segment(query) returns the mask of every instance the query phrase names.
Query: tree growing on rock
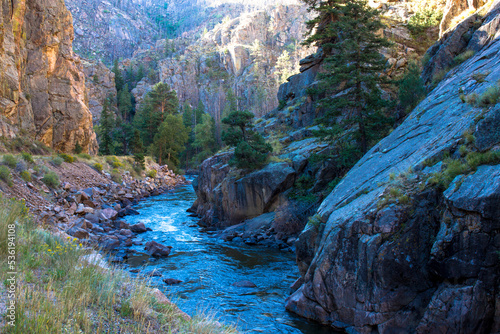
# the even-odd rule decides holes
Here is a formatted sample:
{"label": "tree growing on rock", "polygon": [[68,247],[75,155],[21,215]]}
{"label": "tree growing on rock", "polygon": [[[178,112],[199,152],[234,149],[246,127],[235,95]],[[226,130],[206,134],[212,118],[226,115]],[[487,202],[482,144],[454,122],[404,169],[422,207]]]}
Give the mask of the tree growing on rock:
{"label": "tree growing on rock", "polygon": [[390,46],[390,42],[377,34],[383,27],[377,10],[370,8],[365,0],[332,0],[328,1],[304,0],[319,16],[308,22],[308,28],[312,29],[306,43],[322,47],[325,55],[323,67],[325,71],[318,76],[321,81],[317,89],[311,92],[321,97],[319,102],[324,111],[324,116],[318,120],[322,128],[320,134],[335,143],[339,152],[348,152],[352,156],[347,164],[352,164],[385,134],[391,119],[387,112],[388,101],[383,101],[380,86],[386,82],[382,74],[386,62],[380,52],[381,48]]}
{"label": "tree growing on rock", "polygon": [[263,137],[252,129],[252,121],[254,116],[251,112],[245,111],[234,111],[221,121],[230,127],[222,133],[222,139],[227,145],[235,147],[235,154],[231,164],[242,169],[257,169],[266,163],[270,152],[272,152],[272,146],[265,142]]}

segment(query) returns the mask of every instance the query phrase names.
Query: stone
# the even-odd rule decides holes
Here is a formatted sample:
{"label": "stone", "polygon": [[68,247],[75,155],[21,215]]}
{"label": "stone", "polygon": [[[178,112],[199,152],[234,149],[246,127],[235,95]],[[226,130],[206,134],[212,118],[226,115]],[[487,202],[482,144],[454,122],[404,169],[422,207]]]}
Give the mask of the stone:
{"label": "stone", "polygon": [[181,283],[184,281],[180,280],[171,278],[166,278],[168,279],[163,279],[163,282],[168,285],[176,285]]}
{"label": "stone", "polygon": [[150,255],[154,257],[166,257],[170,254],[172,247],[173,246],[165,246],[155,241],[150,241],[145,244],[145,249],[148,253]]}
{"label": "stone", "polygon": [[89,237],[89,233],[85,230],[82,228],[77,227],[73,227],[68,230],[65,232],[69,235],[75,237],[79,239],[88,239]]}
{"label": "stone", "polygon": [[119,247],[121,243],[120,243],[119,239],[115,236],[104,236],[101,240],[99,244],[104,250],[113,250]]}
{"label": "stone", "polygon": [[102,210],[101,211],[101,215],[104,219],[108,220],[112,220],[116,218],[118,216],[118,212],[113,209],[109,208],[107,208]]}
{"label": "stone", "polygon": [[128,237],[130,237],[134,235],[132,231],[127,229],[122,229],[118,232],[122,235]]}
{"label": "stone", "polygon": [[251,288],[255,288],[257,287],[253,282],[245,280],[241,281],[239,281],[232,284],[232,286],[236,287]]}
{"label": "stone", "polygon": [[142,233],[147,232],[147,228],[145,227],[144,223],[140,222],[136,224],[130,226],[130,230],[133,232],[138,233]]}

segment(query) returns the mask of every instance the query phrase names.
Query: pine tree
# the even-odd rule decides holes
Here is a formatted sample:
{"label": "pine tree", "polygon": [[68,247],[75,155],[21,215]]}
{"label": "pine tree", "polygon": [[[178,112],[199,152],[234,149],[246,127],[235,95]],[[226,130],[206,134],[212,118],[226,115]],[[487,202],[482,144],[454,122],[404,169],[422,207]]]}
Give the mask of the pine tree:
{"label": "pine tree", "polygon": [[118,65],[118,61],[119,60],[115,59],[114,64],[112,71],[114,73],[115,77],[115,86],[118,92],[121,92],[123,88],[124,82],[121,72]]}
{"label": "pine tree", "polygon": [[186,147],[184,146],[188,139],[188,129],[184,126],[181,115],[177,115],[167,114],[164,121],[163,121],[154,137],[154,141],[150,148],[152,153],[157,157],[160,165],[166,163],[172,167],[176,167],[180,161],[178,159],[180,152]]}
{"label": "pine tree", "polygon": [[196,156],[196,162],[200,163],[214,153],[217,148],[215,134],[215,122],[213,118],[208,114],[204,114],[200,123],[195,127],[194,132],[194,139],[193,146],[199,150]]}
{"label": "pine tree", "polygon": [[[316,33],[310,35],[306,42],[323,47],[326,57],[324,61],[324,72],[317,77],[321,80],[319,88],[315,93],[321,96],[320,104],[326,112],[319,122],[323,125],[321,133],[345,149],[343,153],[349,152],[355,156],[354,160],[367,151],[369,147],[382,137],[390,121],[384,106],[388,104],[381,97],[380,85],[384,83],[384,78],[381,74],[385,67],[385,60],[380,53],[381,48],[391,45],[386,39],[376,34],[383,26],[380,20],[378,11],[370,8],[365,0],[319,2],[310,0],[306,0],[313,10],[319,13],[318,17],[307,23],[310,29],[317,27]],[[354,139],[357,146],[350,145]]]}
{"label": "pine tree", "polygon": [[123,119],[126,120],[130,120],[133,109],[132,100],[132,96],[129,91],[128,86],[128,84],[125,84],[122,91],[120,92],[118,100],[118,108]]}
{"label": "pine tree", "polygon": [[109,111],[108,103],[105,103],[101,115],[99,130],[98,132],[100,141],[99,150],[100,155],[109,155],[114,154],[112,133],[114,128],[114,122],[113,115]]}
{"label": "pine tree", "polygon": [[293,66],[291,62],[290,56],[287,50],[284,50],[280,56],[278,58],[275,67],[275,71],[277,83],[279,85],[286,82],[289,77],[294,74],[293,71]]}
{"label": "pine tree", "polygon": [[272,152],[272,147],[267,143],[261,135],[253,130],[252,121],[254,115],[247,111],[234,111],[221,121],[230,127],[222,133],[222,138],[226,144],[235,147],[235,154],[234,159],[230,163],[241,169],[256,169],[266,163],[269,153]]}

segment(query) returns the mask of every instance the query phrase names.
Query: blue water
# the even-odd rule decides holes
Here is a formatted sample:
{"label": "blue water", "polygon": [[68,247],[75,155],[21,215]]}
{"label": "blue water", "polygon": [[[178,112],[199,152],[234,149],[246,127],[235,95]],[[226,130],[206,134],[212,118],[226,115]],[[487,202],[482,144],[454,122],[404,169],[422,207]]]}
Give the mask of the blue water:
{"label": "blue water", "polygon": [[[162,273],[162,277],[151,277],[152,282],[184,311],[191,315],[202,313],[214,314],[222,322],[235,325],[240,331],[248,333],[305,333],[312,334],[331,333],[331,330],[306,321],[286,311],[284,307],[285,300],[289,293],[289,287],[299,276],[294,254],[257,246],[250,246],[226,242],[201,231],[197,224],[197,218],[189,217],[186,211],[192,204],[196,197],[191,185],[177,187],[174,191],[141,202],[135,208],[141,215],[125,217],[129,224],[142,222],[153,230],[139,235],[138,240],[144,243],[151,240],[173,247],[170,256],[153,262],[147,262],[151,258],[145,253],[143,244],[131,247],[138,253],[127,261],[131,268],[140,268],[142,273],[156,269]],[[244,280],[253,282],[257,287],[253,288],[236,287],[231,284]],[[182,280],[182,284],[169,286],[162,282],[166,278]]]}

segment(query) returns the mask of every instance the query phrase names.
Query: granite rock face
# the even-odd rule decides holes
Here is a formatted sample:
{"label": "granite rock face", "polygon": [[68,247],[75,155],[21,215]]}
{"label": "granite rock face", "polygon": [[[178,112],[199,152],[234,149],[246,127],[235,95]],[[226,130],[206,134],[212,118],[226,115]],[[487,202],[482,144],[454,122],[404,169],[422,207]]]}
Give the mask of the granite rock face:
{"label": "granite rock face", "polygon": [[[297,242],[297,259],[304,282],[287,301],[287,310],[349,332],[361,333],[495,333],[499,331],[500,277],[499,237],[500,233],[500,166],[481,166],[467,175],[458,176],[445,192],[428,185],[424,161],[439,160],[447,152],[458,155],[459,146],[464,143],[463,132],[472,131],[479,139],[476,149],[484,151],[497,148],[500,143],[496,135],[489,133],[500,112],[498,104],[485,109],[474,107],[460,101],[460,94],[483,93],[500,79],[500,39],[480,38],[498,19],[498,1],[476,30],[468,45],[476,50],[476,54],[459,66],[450,71],[424,101],[420,103],[401,125],[366,154],[322,203],[317,213],[323,224],[307,228]],[[410,205],[399,199],[389,205],[382,204],[393,186],[390,175],[410,174],[414,189],[407,192]],[[485,73],[485,80],[480,82],[474,79],[476,73]],[[440,45],[452,44],[445,39]],[[446,37],[453,38],[453,30]],[[440,171],[440,163],[433,170]]]}
{"label": "granite rock face", "polygon": [[73,30],[71,14],[67,10],[62,0],[42,0],[24,1],[12,2],[4,1],[0,7],[0,135],[10,138],[17,136],[20,132],[42,142],[58,151],[72,151],[77,141],[85,151],[92,153],[97,152],[97,140],[92,128],[92,117],[85,100],[85,80],[80,59],[72,51]]}
{"label": "granite rock face", "polygon": [[117,100],[117,92],[115,84],[114,73],[110,70],[100,61],[96,61],[82,60],[86,82],[88,106],[92,116],[93,123],[98,125],[103,108],[107,98],[110,103],[111,112],[117,112],[116,104],[113,102]]}

